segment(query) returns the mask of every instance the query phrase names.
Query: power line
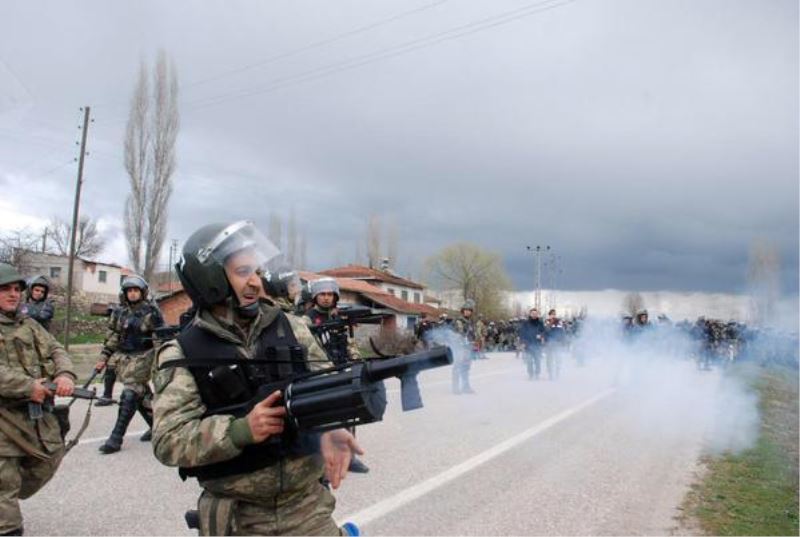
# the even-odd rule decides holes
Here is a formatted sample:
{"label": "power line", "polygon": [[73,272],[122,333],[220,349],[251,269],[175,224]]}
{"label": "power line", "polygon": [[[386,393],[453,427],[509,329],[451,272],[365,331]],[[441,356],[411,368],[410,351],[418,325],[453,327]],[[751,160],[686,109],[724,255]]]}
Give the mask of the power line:
{"label": "power line", "polygon": [[268,58],[202,79],[189,84],[184,88],[190,88],[200,86],[226,77],[258,68],[302,53],[311,50],[331,44],[387,24],[414,14],[431,9],[447,2],[447,0],[440,0],[408,11],[391,16],[337,35],[323,40],[317,41],[305,46],[272,56]]}
{"label": "power line", "polygon": [[319,78],[331,75],[432,46],[439,43],[456,39],[482,31],[510,23],[523,18],[573,3],[578,0],[545,0],[532,3],[523,7],[462,25],[357,57],[274,80],[271,84],[254,90],[225,94],[189,103],[187,109],[196,110],[234,100],[271,92]]}
{"label": "power line", "polygon": [[[203,86],[209,83],[252,70],[295,56],[305,52],[323,47],[369,31],[415,14],[431,9],[447,2],[449,0],[439,0],[396,14],[318,41],[265,58],[261,60],[190,82],[182,87],[182,91]],[[122,103],[122,98],[101,102],[99,106],[115,103]]]}

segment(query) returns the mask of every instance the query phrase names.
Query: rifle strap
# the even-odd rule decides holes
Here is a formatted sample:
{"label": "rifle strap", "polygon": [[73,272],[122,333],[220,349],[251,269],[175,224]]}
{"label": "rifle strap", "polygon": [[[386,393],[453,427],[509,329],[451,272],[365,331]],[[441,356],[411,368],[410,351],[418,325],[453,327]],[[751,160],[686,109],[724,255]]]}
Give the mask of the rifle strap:
{"label": "rifle strap", "polygon": [[65,454],[78,444],[80,438],[87,428],[90,421],[91,414],[92,408],[92,400],[88,400],[87,409],[82,425],[76,434],[67,444],[65,450]]}
{"label": "rifle strap", "polygon": [[0,432],[2,432],[15,444],[23,451],[30,456],[43,461],[48,461],[51,457],[37,447],[31,442],[25,438],[20,429],[16,424],[18,420],[7,408],[0,408]]}

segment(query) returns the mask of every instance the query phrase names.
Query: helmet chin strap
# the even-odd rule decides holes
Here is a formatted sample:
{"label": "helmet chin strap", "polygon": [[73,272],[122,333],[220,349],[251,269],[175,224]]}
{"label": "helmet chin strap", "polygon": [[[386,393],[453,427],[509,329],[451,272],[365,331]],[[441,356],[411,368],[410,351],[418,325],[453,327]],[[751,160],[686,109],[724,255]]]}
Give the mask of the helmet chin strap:
{"label": "helmet chin strap", "polygon": [[259,310],[259,302],[257,301],[247,306],[241,306],[237,304],[235,307],[236,314],[245,319],[251,319],[255,318],[258,314]]}

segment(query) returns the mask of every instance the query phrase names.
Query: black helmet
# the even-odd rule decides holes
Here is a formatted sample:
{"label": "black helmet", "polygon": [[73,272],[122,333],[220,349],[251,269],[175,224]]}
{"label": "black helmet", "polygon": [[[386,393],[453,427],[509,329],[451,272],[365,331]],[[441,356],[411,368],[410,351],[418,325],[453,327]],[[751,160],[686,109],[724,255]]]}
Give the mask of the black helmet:
{"label": "black helmet", "polygon": [[39,275],[37,276],[33,276],[27,280],[27,291],[26,295],[28,299],[32,299],[32,290],[34,286],[40,286],[44,288],[44,299],[46,299],[49,293],[50,287],[50,283],[48,279],[43,275]]}
{"label": "black helmet", "polygon": [[279,298],[289,298],[294,293],[295,297],[300,290],[301,285],[299,276],[297,272],[287,265],[282,265],[272,269],[267,269],[262,276],[262,280],[266,293],[272,297]]}
{"label": "black helmet", "polygon": [[196,306],[205,307],[221,303],[233,295],[224,269],[224,265],[229,256],[237,252],[248,249],[255,253],[259,265],[257,270],[264,270],[268,262],[274,259],[281,252],[249,221],[239,221],[230,224],[218,223],[204,226],[192,234],[184,245],[182,256],[176,265],[176,270],[184,288]]}
{"label": "black helmet", "polygon": [[9,264],[5,263],[0,263],[0,286],[12,283],[19,283],[24,291],[27,285],[25,278],[20,275],[16,268]]}

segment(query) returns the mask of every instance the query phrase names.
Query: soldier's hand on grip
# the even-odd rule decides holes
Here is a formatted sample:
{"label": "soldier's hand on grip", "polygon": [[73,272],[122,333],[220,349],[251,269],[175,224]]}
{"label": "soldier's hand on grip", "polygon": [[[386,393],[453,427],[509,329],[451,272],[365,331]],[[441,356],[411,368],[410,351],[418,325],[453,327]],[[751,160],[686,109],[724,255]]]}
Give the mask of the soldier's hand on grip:
{"label": "soldier's hand on grip", "polygon": [[30,397],[30,401],[37,403],[43,403],[46,398],[53,394],[43,385],[48,380],[43,378],[35,380],[33,386]]}
{"label": "soldier's hand on grip", "polygon": [[284,418],[286,411],[285,406],[273,406],[281,399],[281,391],[275,391],[262,401],[255,405],[251,411],[247,414],[247,421],[256,444],[262,442],[270,436],[282,433],[284,428]]}
{"label": "soldier's hand on grip", "polygon": [[55,394],[62,397],[66,397],[72,395],[74,388],[74,382],[70,377],[61,375],[55,378],[56,390]]}

